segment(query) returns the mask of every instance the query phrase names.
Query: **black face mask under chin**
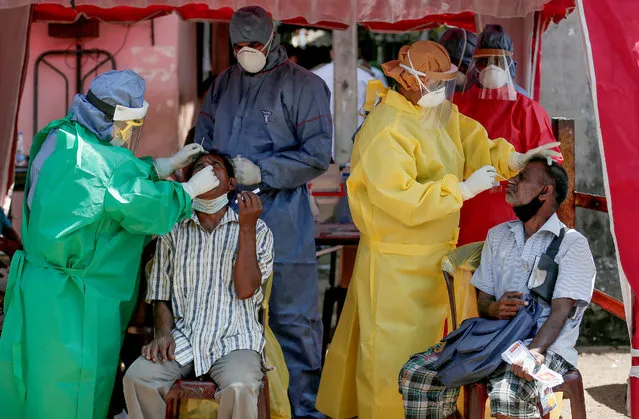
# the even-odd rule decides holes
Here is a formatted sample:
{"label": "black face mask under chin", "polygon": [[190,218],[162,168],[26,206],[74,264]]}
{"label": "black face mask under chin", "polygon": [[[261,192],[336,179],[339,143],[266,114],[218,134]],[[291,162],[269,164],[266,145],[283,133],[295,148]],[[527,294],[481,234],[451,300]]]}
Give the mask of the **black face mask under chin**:
{"label": "black face mask under chin", "polygon": [[538,197],[544,192],[545,187],[539,194],[528,203],[523,205],[513,207],[516,216],[524,223],[525,223],[535,216],[541,207],[542,207],[543,203]]}

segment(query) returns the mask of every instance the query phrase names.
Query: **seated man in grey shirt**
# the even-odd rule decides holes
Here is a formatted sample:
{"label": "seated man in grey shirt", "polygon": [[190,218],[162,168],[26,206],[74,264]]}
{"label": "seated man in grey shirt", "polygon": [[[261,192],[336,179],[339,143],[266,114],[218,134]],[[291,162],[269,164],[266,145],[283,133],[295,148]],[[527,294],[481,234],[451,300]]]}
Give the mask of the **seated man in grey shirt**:
{"label": "seated man in grey shirt", "polygon": [[263,328],[258,319],[258,314],[263,298],[261,286],[271,275],[273,264],[273,236],[266,224],[258,218],[263,208],[259,197],[249,192],[243,192],[238,195],[239,215],[228,206],[228,196],[235,188],[236,182],[231,164],[225,156],[212,153],[199,157],[194,166],[194,173],[210,164],[220,181],[219,187],[194,199],[192,217],[181,222],[168,234],[159,239],[148,284],[147,299],[154,303],[155,339],[142,349],[142,356],[131,365],[124,378],[124,390],[129,419],[159,419],[165,416],[165,396],[175,381],[189,375],[200,376],[207,373],[217,385],[216,398],[219,403],[218,419],[257,419],[257,401],[263,375],[261,354],[265,344]]}
{"label": "seated man in grey shirt", "polygon": [[[568,194],[568,178],[565,170],[555,163],[548,165],[545,158],[536,158],[531,160],[520,174],[509,181],[506,198],[520,220],[503,223],[490,230],[482,251],[481,263],[470,282],[478,289],[478,307],[481,318],[511,319],[524,304],[523,295],[530,293],[527,284],[536,273],[539,257],[544,254],[554,238],[559,236],[562,229],[566,231],[555,260],[559,268],[551,304],[538,300],[543,310],[533,339],[525,342],[537,360],[562,375],[576,366],[578,357],[575,347],[583,314],[589,303],[593,292],[596,270],[587,239],[577,231],[567,228],[556,215],[556,211]],[[407,418],[451,418],[460,417],[455,408],[460,389],[447,389],[436,377],[437,372],[430,367],[444,347],[440,344],[412,357],[401,371],[399,381]],[[487,380],[492,416],[499,418],[540,418],[538,407],[539,398],[537,385],[521,366],[502,365]]]}

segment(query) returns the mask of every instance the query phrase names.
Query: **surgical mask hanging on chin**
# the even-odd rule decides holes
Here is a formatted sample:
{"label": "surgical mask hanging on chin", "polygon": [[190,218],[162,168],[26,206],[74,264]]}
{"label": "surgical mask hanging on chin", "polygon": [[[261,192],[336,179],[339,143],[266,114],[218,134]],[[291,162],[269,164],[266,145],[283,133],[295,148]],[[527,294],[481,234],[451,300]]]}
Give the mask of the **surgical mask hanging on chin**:
{"label": "surgical mask hanging on chin", "polygon": [[540,193],[528,203],[523,205],[512,207],[515,214],[524,224],[534,217],[542,206],[543,202],[538,197],[544,192],[545,188],[540,191]]}
{"label": "surgical mask hanging on chin", "polygon": [[479,80],[481,84],[484,88],[491,89],[498,89],[503,87],[507,84],[509,79],[507,71],[495,65],[489,65],[479,73]]}
{"label": "surgical mask hanging on chin", "polygon": [[[258,73],[263,70],[266,65],[268,55],[270,51],[270,45],[275,34],[271,32],[271,36],[262,50],[259,50],[246,46],[240,49],[236,56],[239,64],[243,69],[249,73],[254,74]],[[266,51],[266,54],[263,52]]]}
{"label": "surgical mask hanging on chin", "polygon": [[218,212],[226,206],[229,202],[227,194],[224,194],[214,199],[208,199],[194,198],[192,202],[192,209],[198,212],[209,214],[214,214]]}

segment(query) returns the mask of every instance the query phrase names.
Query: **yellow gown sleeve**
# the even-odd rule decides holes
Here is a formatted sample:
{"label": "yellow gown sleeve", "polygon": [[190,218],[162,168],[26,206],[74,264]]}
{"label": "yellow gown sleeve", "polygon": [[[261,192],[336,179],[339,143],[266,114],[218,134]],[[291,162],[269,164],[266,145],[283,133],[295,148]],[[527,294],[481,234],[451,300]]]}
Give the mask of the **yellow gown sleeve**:
{"label": "yellow gown sleeve", "polygon": [[458,112],[458,130],[465,158],[464,175],[465,180],[474,172],[480,168],[487,165],[491,165],[495,167],[499,175],[505,180],[517,175],[517,171],[512,171],[509,167],[510,154],[515,151],[514,147],[503,138],[499,138],[494,140],[490,139],[486,130],[480,123]]}
{"label": "yellow gown sleeve", "polygon": [[456,176],[448,174],[438,179],[417,179],[418,175],[414,151],[416,147],[414,140],[408,138],[389,128],[384,128],[369,145],[363,155],[360,163],[367,186],[367,191],[371,203],[385,212],[406,226],[414,226],[445,217],[459,210],[463,202],[459,180]]}

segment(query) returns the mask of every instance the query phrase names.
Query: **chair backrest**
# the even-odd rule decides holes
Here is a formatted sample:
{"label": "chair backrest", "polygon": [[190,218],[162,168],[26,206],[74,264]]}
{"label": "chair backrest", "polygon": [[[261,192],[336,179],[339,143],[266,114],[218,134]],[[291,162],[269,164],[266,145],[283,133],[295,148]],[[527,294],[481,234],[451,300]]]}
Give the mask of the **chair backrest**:
{"label": "chair backrest", "polygon": [[[457,270],[467,271],[471,274],[476,270],[480,263],[483,246],[483,242],[475,242],[456,248],[447,255],[442,258],[441,265],[442,270],[446,284],[450,308],[451,312],[452,330],[456,330],[458,325],[458,305],[456,299],[456,295],[455,274]],[[475,311],[476,303],[476,296],[472,287],[464,291],[459,290],[461,296],[467,295],[462,301],[462,307],[459,314],[463,319],[470,315],[465,309],[467,307],[473,307],[472,311]]]}
{"label": "chair backrest", "polygon": [[453,275],[457,269],[462,269],[474,272],[479,265],[484,242],[475,242],[456,248],[443,258],[441,265],[442,271],[446,272],[450,275]]}

